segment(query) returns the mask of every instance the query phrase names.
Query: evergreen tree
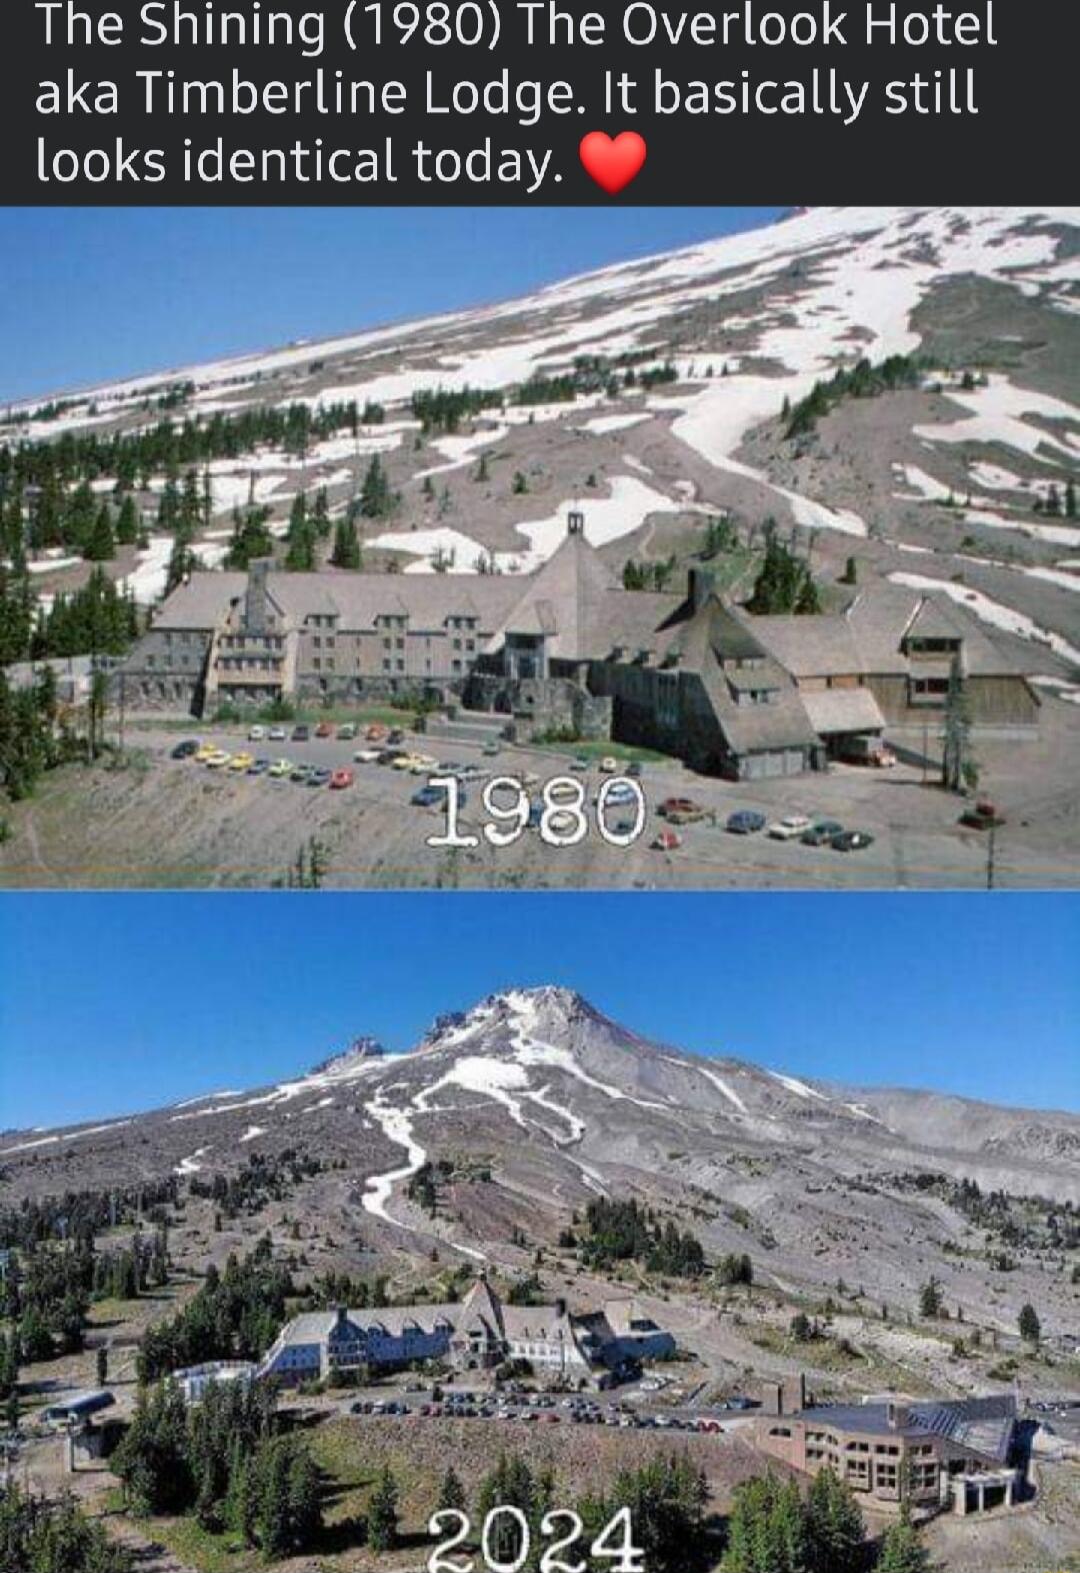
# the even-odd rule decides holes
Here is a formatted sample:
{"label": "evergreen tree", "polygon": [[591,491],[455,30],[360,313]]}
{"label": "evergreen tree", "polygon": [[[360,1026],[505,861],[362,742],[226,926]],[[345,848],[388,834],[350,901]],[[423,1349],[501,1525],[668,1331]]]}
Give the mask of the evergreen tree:
{"label": "evergreen tree", "polygon": [[452,1466],[447,1468],[441,1483],[435,1511],[446,1511],[451,1510],[464,1511],[467,1507],[467,1500],[464,1488]]}
{"label": "evergreen tree", "polygon": [[865,1527],[851,1488],[827,1467],[818,1473],[811,1484],[806,1504],[810,1573],[858,1573],[863,1564]]}
{"label": "evergreen tree", "polygon": [[360,510],[365,518],[382,518],[391,511],[393,500],[387,477],[378,452],[371,457],[362,485],[360,501]]}
{"label": "evergreen tree", "polygon": [[944,1306],[944,1298],[940,1282],[935,1276],[931,1275],[927,1282],[920,1288],[919,1303],[919,1315],[927,1319],[936,1319],[940,1317]]}
{"label": "evergreen tree", "polygon": [[312,522],[315,533],[320,539],[324,539],[330,534],[331,524],[327,491],[325,487],[320,487],[316,494],[312,516]]}
{"label": "evergreen tree", "polygon": [[272,556],[274,551],[274,538],[269,529],[270,508],[249,505],[243,513],[238,509],[233,510],[233,532],[226,558],[228,568],[246,571],[253,560]]}
{"label": "evergreen tree", "polygon": [[69,499],[64,515],[63,530],[63,542],[86,556],[90,555],[89,549],[98,517],[98,510],[94,493],[89,482],[84,480],[76,489]]}
{"label": "evergreen tree", "polygon": [[115,532],[117,544],[132,545],[138,541],[140,533],[140,515],[134,497],[129,492],[123,497],[117,519]]}
{"label": "evergreen tree", "polygon": [[292,505],[287,535],[286,570],[296,572],[312,572],[316,565],[316,539],[314,527],[308,512],[306,493],[299,492]]}
{"label": "evergreen tree", "polygon": [[820,611],[819,595],[807,562],[779,539],[774,520],[770,519],[765,522],[765,555],[751,597],[747,604],[749,610],[756,615],[797,614],[813,614]]}
{"label": "evergreen tree", "polygon": [[94,524],[83,549],[83,554],[88,560],[99,561],[111,560],[116,554],[116,543],[110,510],[104,503],[97,513]]}
{"label": "evergreen tree", "polygon": [[368,1543],[373,1551],[383,1552],[395,1549],[398,1538],[398,1512],[399,1490],[396,1479],[388,1466],[383,1465],[375,1484],[368,1509]]}
{"label": "evergreen tree", "polygon": [[1041,1334],[1041,1322],[1032,1304],[1026,1302],[1019,1313],[1018,1322],[1018,1329],[1022,1338],[1026,1341],[1036,1345],[1040,1344]]}
{"label": "evergreen tree", "polygon": [[347,516],[338,521],[335,527],[333,544],[330,561],[333,566],[341,569],[358,570],[362,567],[362,554],[355,521]]}
{"label": "evergreen tree", "polygon": [[877,1563],[875,1573],[928,1573],[930,1566],[930,1557],[920,1541],[906,1509],[900,1519],[889,1527],[882,1540],[881,1554]]}

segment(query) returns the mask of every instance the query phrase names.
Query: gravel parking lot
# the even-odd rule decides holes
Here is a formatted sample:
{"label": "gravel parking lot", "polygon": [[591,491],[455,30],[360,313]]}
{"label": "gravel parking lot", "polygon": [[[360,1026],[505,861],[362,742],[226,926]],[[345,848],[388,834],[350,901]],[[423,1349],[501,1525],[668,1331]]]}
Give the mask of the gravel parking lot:
{"label": "gravel parking lot", "polygon": [[[428,838],[446,832],[443,807],[417,808],[408,801],[426,779],[373,763],[353,764],[353,754],[365,739],[317,738],[249,741],[246,727],[193,724],[190,733],[149,717],[129,724],[126,742],[138,762],[126,771],[56,772],[31,805],[17,806],[11,839],[0,851],[0,880],[7,884],[122,885],[211,884],[255,887],[283,881],[302,846],[314,835],[325,852],[327,886],[894,888],[985,888],[991,849],[988,834],[959,826],[963,803],[934,785],[933,772],[903,761],[890,771],[836,764],[828,773],[743,785],[697,775],[673,761],[643,763],[640,778],[648,809],[643,835],[629,847],[609,846],[596,830],[592,809],[589,835],[575,847],[551,847],[529,828],[512,845],[496,848],[483,837],[482,782],[492,774],[539,778],[531,797],[553,776],[571,774],[583,783],[590,805],[604,779],[594,759],[581,774],[572,769],[572,752],[505,745],[492,759],[477,744],[408,734],[404,746],[480,770],[461,815],[461,832],[478,836],[478,847],[460,850],[427,846]],[[1080,797],[1074,789],[1039,796],[1039,770],[1020,770],[1054,748],[1052,736],[1040,744],[997,744],[994,795],[1008,817],[993,843],[993,882],[1002,889],[1080,884]],[[172,759],[170,752],[186,736],[269,758],[354,771],[354,784],[339,792]],[[757,810],[770,821],[798,812],[871,833],[873,845],[848,853],[756,833],[736,836],[723,827],[736,810]],[[652,844],[666,823],[657,810],[668,797],[690,798],[703,816],[677,827],[678,846],[660,851]],[[610,823],[628,818],[626,810],[609,813]]]}

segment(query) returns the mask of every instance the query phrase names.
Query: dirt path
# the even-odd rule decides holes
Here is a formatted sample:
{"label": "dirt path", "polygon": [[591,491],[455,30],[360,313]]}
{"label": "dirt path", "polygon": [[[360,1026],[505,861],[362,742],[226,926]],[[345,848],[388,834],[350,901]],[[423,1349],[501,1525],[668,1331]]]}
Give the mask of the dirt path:
{"label": "dirt path", "polygon": [[132,1553],[137,1573],[199,1573],[196,1568],[177,1559],[168,1548],[148,1537],[128,1520],[116,1517],[102,1520],[111,1538],[126,1547]]}

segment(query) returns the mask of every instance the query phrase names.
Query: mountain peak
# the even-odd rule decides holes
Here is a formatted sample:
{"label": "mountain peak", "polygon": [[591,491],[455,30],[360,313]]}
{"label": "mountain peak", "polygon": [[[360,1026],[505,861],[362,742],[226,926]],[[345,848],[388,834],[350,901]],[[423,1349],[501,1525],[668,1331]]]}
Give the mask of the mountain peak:
{"label": "mountain peak", "polygon": [[313,1076],[342,1071],[361,1061],[383,1057],[386,1053],[385,1047],[374,1037],[362,1035],[356,1038],[347,1048],[328,1057],[313,1067],[309,1073]]}
{"label": "mountain peak", "polygon": [[603,1020],[602,1014],[576,990],[560,985],[549,984],[529,987],[513,987],[488,995],[467,1009],[443,1014],[436,1017],[421,1045],[421,1049],[439,1049],[453,1045],[477,1032],[503,1026],[523,1027],[531,1031],[539,1025],[569,1025],[585,1019]]}

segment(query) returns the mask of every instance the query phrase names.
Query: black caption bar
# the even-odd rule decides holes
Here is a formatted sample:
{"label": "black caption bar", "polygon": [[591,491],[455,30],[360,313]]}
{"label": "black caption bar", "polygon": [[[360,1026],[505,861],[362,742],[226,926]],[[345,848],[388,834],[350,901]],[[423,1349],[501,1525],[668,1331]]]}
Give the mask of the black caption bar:
{"label": "black caption bar", "polygon": [[1076,182],[1066,150],[1074,144],[1072,6],[1042,0],[974,0],[968,8],[878,0],[744,0],[710,7],[642,0],[584,6],[559,0],[37,0],[8,0],[3,19],[3,200],[8,203],[389,204],[888,202],[1061,202]]}

